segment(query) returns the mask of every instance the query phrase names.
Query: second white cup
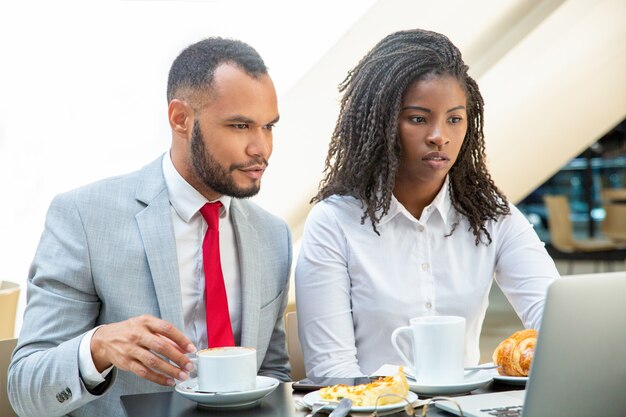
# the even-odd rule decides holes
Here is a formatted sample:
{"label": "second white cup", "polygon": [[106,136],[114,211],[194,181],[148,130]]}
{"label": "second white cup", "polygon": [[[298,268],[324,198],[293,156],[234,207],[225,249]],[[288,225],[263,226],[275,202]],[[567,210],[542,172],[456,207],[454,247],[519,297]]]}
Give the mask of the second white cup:
{"label": "second white cup", "polygon": [[[391,337],[392,344],[406,364],[415,371],[416,381],[424,385],[446,385],[462,382],[464,378],[465,318],[456,316],[426,316],[409,319],[409,325],[395,329]],[[397,338],[400,334],[406,332],[410,333],[413,350],[414,362],[409,359],[398,345]]]}
{"label": "second white cup", "polygon": [[198,390],[204,392],[227,392],[248,391],[256,388],[256,375],[257,371],[256,352],[255,348],[239,347],[222,347],[218,348],[211,348],[198,351],[196,355],[196,363],[198,382]]}

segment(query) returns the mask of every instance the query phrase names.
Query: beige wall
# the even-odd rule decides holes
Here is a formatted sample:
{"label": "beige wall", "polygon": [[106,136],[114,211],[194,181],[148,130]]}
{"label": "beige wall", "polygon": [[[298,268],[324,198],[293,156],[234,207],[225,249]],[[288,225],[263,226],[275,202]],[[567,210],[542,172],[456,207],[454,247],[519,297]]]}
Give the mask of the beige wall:
{"label": "beige wall", "polygon": [[571,159],[626,117],[626,2],[619,0],[589,1],[580,0],[568,0],[489,70],[480,80],[488,104],[486,134],[491,169],[495,180],[514,202],[521,199]]}

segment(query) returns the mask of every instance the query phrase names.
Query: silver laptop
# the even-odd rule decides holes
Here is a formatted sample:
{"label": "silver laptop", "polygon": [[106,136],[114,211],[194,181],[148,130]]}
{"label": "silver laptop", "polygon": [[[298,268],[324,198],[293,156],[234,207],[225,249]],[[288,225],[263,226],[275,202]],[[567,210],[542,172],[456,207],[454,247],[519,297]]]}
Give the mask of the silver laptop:
{"label": "silver laptop", "polygon": [[[508,391],[495,393],[455,397],[466,417],[494,417],[493,411],[481,411],[496,408],[516,407],[523,404],[521,415],[525,417],[586,417],[591,416],[626,417],[626,272],[566,276],[554,282],[549,288],[532,367],[525,391]],[[459,415],[458,410],[452,402],[438,401],[436,407]]]}

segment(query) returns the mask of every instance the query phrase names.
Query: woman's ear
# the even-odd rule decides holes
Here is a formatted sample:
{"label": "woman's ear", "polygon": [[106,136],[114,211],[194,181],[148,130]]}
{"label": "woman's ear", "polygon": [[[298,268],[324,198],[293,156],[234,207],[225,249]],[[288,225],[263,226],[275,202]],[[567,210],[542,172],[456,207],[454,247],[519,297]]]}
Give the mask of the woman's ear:
{"label": "woman's ear", "polygon": [[187,138],[191,137],[193,126],[194,112],[190,105],[185,101],[177,99],[174,99],[170,101],[168,108],[168,120],[173,133],[173,134]]}

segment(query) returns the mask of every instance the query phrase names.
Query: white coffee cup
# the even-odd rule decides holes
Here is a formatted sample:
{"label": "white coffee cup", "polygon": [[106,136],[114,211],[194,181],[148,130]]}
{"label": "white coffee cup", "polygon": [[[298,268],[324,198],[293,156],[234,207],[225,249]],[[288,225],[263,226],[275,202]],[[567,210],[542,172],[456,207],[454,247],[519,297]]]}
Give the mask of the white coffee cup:
{"label": "white coffee cup", "polygon": [[256,351],[254,348],[240,347],[220,347],[201,350],[196,353],[196,365],[199,391],[206,392],[227,392],[248,391],[256,388],[256,378],[257,372]]}
{"label": "white coffee cup", "polygon": [[[464,377],[465,323],[465,318],[454,316],[425,316],[410,319],[410,325],[395,329],[391,337],[392,344],[406,364],[415,371],[416,382],[425,385],[447,385],[462,382]],[[410,331],[414,361],[410,360],[400,348],[397,342],[397,338],[400,334]]]}

